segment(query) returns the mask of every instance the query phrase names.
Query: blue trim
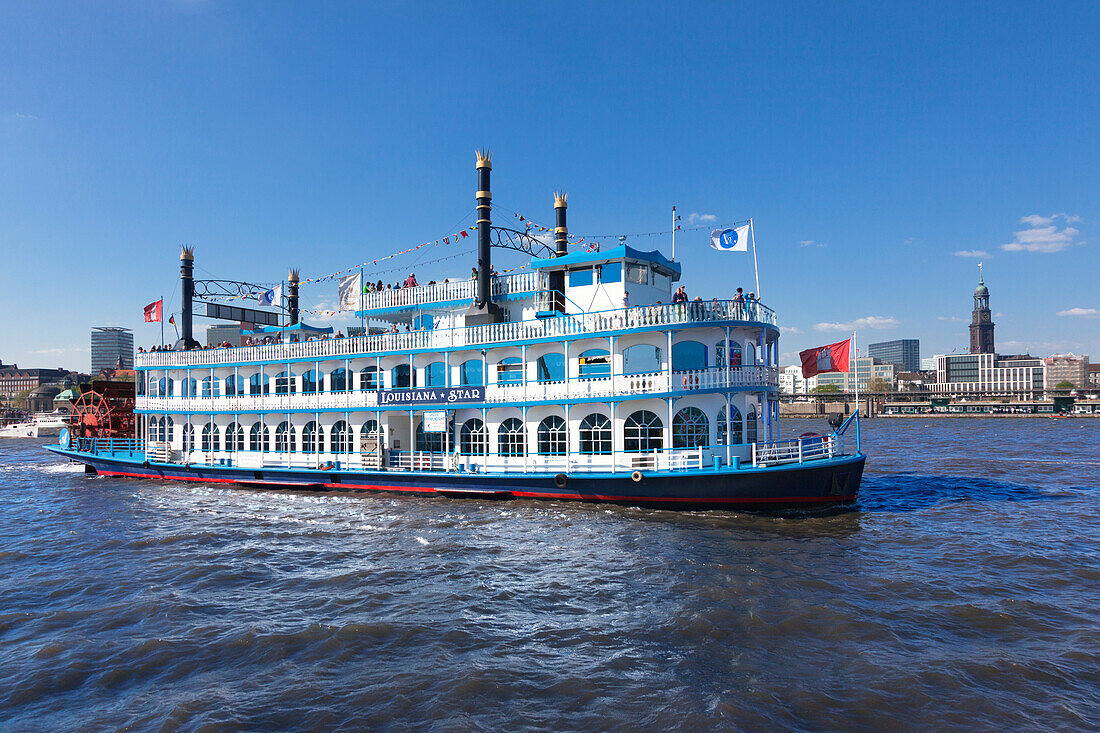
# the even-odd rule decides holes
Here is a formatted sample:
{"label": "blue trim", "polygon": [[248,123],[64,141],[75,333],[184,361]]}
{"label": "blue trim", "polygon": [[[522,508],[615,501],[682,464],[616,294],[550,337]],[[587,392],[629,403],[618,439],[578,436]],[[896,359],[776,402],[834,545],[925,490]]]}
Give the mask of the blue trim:
{"label": "blue trim", "polygon": [[[354,312],[357,317],[368,317],[381,314],[408,311],[425,311],[445,309],[473,304],[473,298],[444,301],[436,301],[404,306],[395,306],[384,308],[362,310]],[[536,295],[539,291],[534,290],[508,294],[503,296],[494,296],[493,300],[508,302],[526,299]]]}
{"label": "blue trim", "polygon": [[648,251],[637,250],[626,245],[619,245],[611,249],[601,252],[577,252],[562,257],[533,259],[531,263],[532,269],[565,267],[572,265],[605,262],[614,260],[633,259],[657,264],[679,275],[681,274],[681,265],[666,258],[658,250]]}

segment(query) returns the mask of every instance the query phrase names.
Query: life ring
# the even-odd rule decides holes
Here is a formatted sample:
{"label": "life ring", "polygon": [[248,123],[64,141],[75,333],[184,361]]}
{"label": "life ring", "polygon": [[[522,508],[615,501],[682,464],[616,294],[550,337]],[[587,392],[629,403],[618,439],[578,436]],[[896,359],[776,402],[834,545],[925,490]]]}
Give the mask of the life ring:
{"label": "life ring", "polygon": [[559,488],[564,488],[567,482],[568,478],[565,474],[561,473],[555,475],[554,480],[555,486]]}
{"label": "life ring", "polygon": [[641,471],[635,470],[631,475],[631,480],[637,483],[642,481],[644,477]]}

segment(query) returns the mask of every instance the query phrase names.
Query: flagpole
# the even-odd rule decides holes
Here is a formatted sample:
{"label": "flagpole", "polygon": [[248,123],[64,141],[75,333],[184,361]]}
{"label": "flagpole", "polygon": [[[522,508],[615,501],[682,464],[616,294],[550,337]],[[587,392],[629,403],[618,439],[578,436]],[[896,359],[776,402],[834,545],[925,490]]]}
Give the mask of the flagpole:
{"label": "flagpole", "polygon": [[671,259],[675,262],[676,228],[676,207],[677,206],[673,205],[672,210],[672,254]]}
{"label": "flagpole", "polygon": [[750,236],[752,243],[754,262],[754,268],[756,288],[756,297],[758,301],[761,297],[759,282],[759,278],[757,258],[753,220],[750,216]]}
{"label": "flagpole", "polygon": [[163,311],[163,294],[160,299],[161,301],[159,310],[161,311],[159,315],[160,315],[161,336],[161,345],[164,346],[164,331],[163,324],[164,326]]}
{"label": "flagpole", "polygon": [[860,440],[859,409],[860,408],[859,395],[858,362],[857,364],[858,355],[858,351],[856,343],[856,331],[853,331],[851,350],[855,354],[850,361],[850,372],[852,371],[851,366],[855,364],[855,392],[856,410],[855,414],[856,424],[856,442],[857,454],[860,450]]}

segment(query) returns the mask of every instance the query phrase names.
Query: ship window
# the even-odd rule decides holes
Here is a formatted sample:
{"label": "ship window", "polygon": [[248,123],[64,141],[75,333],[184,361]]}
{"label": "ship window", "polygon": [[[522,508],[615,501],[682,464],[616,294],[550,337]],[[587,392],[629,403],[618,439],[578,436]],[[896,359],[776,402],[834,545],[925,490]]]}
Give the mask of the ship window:
{"label": "ship window", "polygon": [[283,371],[275,375],[275,394],[292,394],[296,393],[295,377],[291,372]]}
{"label": "ship window", "polygon": [[253,395],[266,395],[270,393],[270,378],[263,374],[258,373],[251,375],[249,381],[249,392]]}
{"label": "ship window", "polygon": [[463,386],[480,386],[484,385],[483,363],[480,359],[472,359],[463,363],[460,368],[460,384]]}
{"label": "ship window", "polygon": [[628,452],[645,452],[658,451],[663,448],[663,424],[656,414],[647,410],[642,410],[629,415],[624,424],[624,450]]}
{"label": "ship window", "polygon": [[497,381],[501,384],[511,384],[523,382],[523,365],[520,357],[509,357],[499,362],[497,366]]}
{"label": "ship window", "polygon": [[588,286],[593,284],[593,268],[583,268],[569,271],[569,287]]}
{"label": "ship window", "polygon": [[249,451],[260,451],[264,450],[264,446],[262,427],[260,423],[256,422],[251,427],[249,431]]}
{"label": "ship window", "polygon": [[413,374],[409,364],[400,364],[391,369],[391,388],[404,388],[415,387],[415,374]]}
{"label": "ship window", "polygon": [[696,341],[682,341],[673,345],[672,350],[672,357],[673,371],[703,370],[707,368],[707,349],[705,345]]}
{"label": "ship window", "polygon": [[638,344],[627,348],[623,351],[624,363],[623,373],[628,375],[652,373],[661,371],[662,367],[661,358],[661,349],[648,344]]}
{"label": "ship window", "polygon": [[201,386],[203,398],[214,398],[219,397],[220,381],[212,377],[204,377]]}
{"label": "ship window", "polygon": [[555,382],[566,381],[564,356],[560,353],[555,352],[541,356],[537,361],[537,378],[539,382]]}
{"label": "ship window", "polygon": [[225,435],[226,441],[225,449],[231,451],[244,451],[244,431],[242,426],[234,422],[227,427]]}
{"label": "ship window", "polygon": [[498,430],[498,451],[501,456],[522,456],[526,454],[525,433],[522,421],[516,418],[510,418],[502,422]]}
{"label": "ship window", "polygon": [[330,373],[329,378],[329,391],[334,392],[343,392],[347,391],[348,373],[346,369],[342,368],[337,368]]}
{"label": "ship window", "polygon": [[672,283],[671,276],[654,269],[653,274],[653,287],[670,292]]}
{"label": "ship window", "polygon": [[[441,432],[425,432],[423,423],[417,424],[416,435],[416,450],[421,452],[440,453],[444,452],[445,433]],[[453,430],[453,420],[448,425],[448,430]]]}
{"label": "ship window", "polygon": [[369,366],[360,370],[360,391],[376,390],[380,387],[378,378],[379,374],[378,370],[376,366]]}
{"label": "ship window", "polygon": [[628,283],[639,284],[643,284],[647,285],[649,281],[648,276],[648,267],[644,265],[627,263],[626,266],[626,279]]}
{"label": "ship window", "polygon": [[673,447],[682,449],[699,447],[709,445],[709,425],[706,415],[697,407],[688,407],[679,411],[674,417],[672,427],[672,435]]}
{"label": "ship window", "polygon": [[330,437],[330,452],[335,453],[346,453],[351,451],[351,433],[346,422],[341,420],[336,422],[331,428]]}
{"label": "ship window", "polygon": [[744,354],[744,359],[743,364],[748,365],[756,365],[756,347],[754,343],[748,340],[745,345]]}
{"label": "ship window", "polygon": [[758,422],[755,408],[751,407],[747,410],[746,419],[746,443],[755,443],[758,439]]}
{"label": "ship window", "polygon": [[[735,406],[733,406],[730,413],[731,419],[730,419],[732,435],[732,445],[740,445],[742,442],[742,415],[739,409]],[[723,406],[718,413],[716,426],[717,432],[717,445],[726,445],[726,410]]]}
{"label": "ship window", "polygon": [[316,393],[319,391],[318,380],[318,374],[317,370],[309,370],[302,375],[302,392],[310,394]]}
{"label": "ship window", "polygon": [[194,433],[193,425],[187,424],[183,426],[182,433],[182,450],[185,454],[193,451],[195,446]]}
{"label": "ship window", "polygon": [[274,450],[277,452],[294,452],[296,448],[294,431],[287,421],[282,421],[277,427],[275,431],[275,446]]}
{"label": "ship window", "polygon": [[612,437],[610,420],[605,415],[598,413],[593,413],[584,418],[581,422],[579,428],[580,452],[586,454],[608,455],[612,453]]}
{"label": "ship window", "polygon": [[611,373],[610,355],[608,351],[603,349],[592,349],[582,353],[578,360],[579,378],[584,379],[597,379],[610,377]]}
{"label": "ship window", "polygon": [[202,451],[214,451],[219,450],[218,443],[219,444],[217,427],[208,423],[203,426],[201,437]]}
{"label": "ship window", "polygon": [[607,263],[600,266],[600,281],[603,283],[619,283],[622,279],[622,263],[618,262]]}
{"label": "ship window", "polygon": [[[734,367],[740,366],[742,362],[742,348],[740,343],[736,341],[729,341],[731,348],[729,358],[729,366]],[[716,366],[725,367],[724,360],[726,351],[725,346],[726,342],[724,340],[718,342],[715,347],[715,354]]]}
{"label": "ship window", "polygon": [[369,436],[375,436],[381,438],[381,432],[379,429],[379,423],[375,420],[372,419],[365,422],[362,427],[360,433],[360,437]]}
{"label": "ship window", "polygon": [[245,385],[244,378],[238,375],[231,375],[226,377],[225,382],[225,396],[236,396],[245,394]]}
{"label": "ship window", "polygon": [[194,397],[198,396],[196,379],[192,378],[187,378],[180,380],[180,397]]}
{"label": "ship window", "polygon": [[441,360],[427,365],[425,369],[426,386],[431,387],[447,387],[446,365]]}
{"label": "ship window", "polygon": [[567,433],[565,420],[558,416],[549,416],[541,421],[538,428],[538,453],[544,455],[565,455],[567,451]]}
{"label": "ship window", "polygon": [[314,453],[323,448],[323,435],[318,424],[314,421],[310,421],[305,425],[302,435],[302,452],[309,453]]}
{"label": "ship window", "polygon": [[467,421],[463,424],[460,435],[460,453],[470,455],[483,455],[487,453],[487,431],[482,420],[475,418]]}

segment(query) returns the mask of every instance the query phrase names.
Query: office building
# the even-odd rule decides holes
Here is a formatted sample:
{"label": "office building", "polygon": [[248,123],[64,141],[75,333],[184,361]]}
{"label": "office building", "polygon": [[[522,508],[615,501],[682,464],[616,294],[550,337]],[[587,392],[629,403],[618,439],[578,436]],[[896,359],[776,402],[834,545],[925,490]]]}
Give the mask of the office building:
{"label": "office building", "polygon": [[817,377],[803,378],[801,365],[790,366],[782,367],[778,375],[780,391],[782,394],[793,395],[801,395],[808,394],[817,384]]}
{"label": "office building", "polygon": [[111,326],[93,327],[91,334],[91,374],[96,374],[105,369],[114,369],[119,367],[121,362],[121,368],[132,369],[134,364],[134,341],[131,329]]}
{"label": "office building", "polygon": [[857,381],[859,391],[863,392],[868,391],[870,380],[883,380],[886,389],[877,391],[893,391],[895,386],[895,368],[893,364],[877,364],[872,357],[858,357],[850,360],[852,371],[846,373],[842,372],[831,372],[817,375],[817,386],[830,385],[835,385],[840,392],[855,393]]}
{"label": "office building", "polygon": [[1089,384],[1089,359],[1087,355],[1081,356],[1069,354],[1065,355],[1054,355],[1043,359],[1044,368],[1044,388],[1051,389],[1063,382],[1069,382],[1075,387],[1082,388]]}
{"label": "office building", "polygon": [[898,339],[889,341],[870,344],[867,348],[867,355],[882,364],[893,364],[898,372],[913,372],[920,371],[921,365],[919,339]]}
{"label": "office building", "polygon": [[1003,356],[991,353],[937,355],[937,383],[931,386],[932,391],[947,394],[983,392],[1026,399],[1036,399],[1042,397],[1044,384],[1044,364],[1042,359],[1028,355]]}

